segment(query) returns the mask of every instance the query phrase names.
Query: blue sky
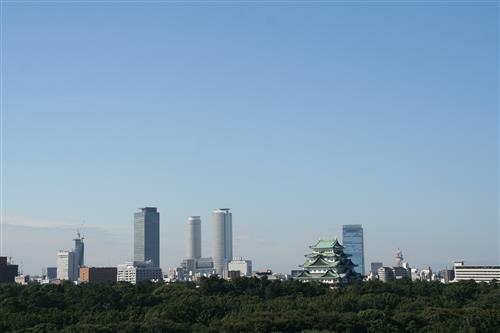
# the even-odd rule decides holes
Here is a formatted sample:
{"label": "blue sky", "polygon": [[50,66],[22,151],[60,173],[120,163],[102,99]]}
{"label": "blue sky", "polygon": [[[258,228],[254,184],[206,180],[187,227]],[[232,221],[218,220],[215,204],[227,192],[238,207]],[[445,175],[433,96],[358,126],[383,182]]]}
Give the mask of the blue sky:
{"label": "blue sky", "polygon": [[55,263],[57,250],[70,247],[74,231],[84,219],[88,265],[115,265],[132,257],[132,216],[137,207],[157,205],[161,214],[161,259],[163,268],[176,266],[185,255],[186,219],[189,214],[203,217],[203,255],[210,255],[211,210],[218,207],[232,207],[235,253],[254,260],[254,267],[287,271],[301,265],[308,246],[318,238],[341,236],[341,224],[362,223],[365,229],[366,262],[379,261],[392,265],[395,248],[400,247],[411,266],[442,268],[458,258],[470,263],[499,263],[498,169],[498,96],[499,60],[498,4],[490,2],[444,3],[229,3],[9,3],[3,3],[3,201],[2,251],[22,263],[25,271],[35,273]]}

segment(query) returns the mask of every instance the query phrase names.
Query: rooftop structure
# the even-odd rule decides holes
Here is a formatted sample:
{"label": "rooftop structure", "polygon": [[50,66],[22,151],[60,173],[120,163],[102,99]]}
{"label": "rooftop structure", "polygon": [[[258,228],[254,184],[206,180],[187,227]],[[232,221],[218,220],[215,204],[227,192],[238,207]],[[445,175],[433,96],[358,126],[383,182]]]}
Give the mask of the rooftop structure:
{"label": "rooftop structure", "polygon": [[307,261],[302,265],[303,271],[295,278],[303,282],[317,281],[322,283],[338,285],[345,284],[362,279],[362,276],[354,270],[355,264],[349,259],[350,255],[344,253],[344,248],[337,239],[333,240],[320,240],[314,245],[310,246],[312,253],[306,254]]}
{"label": "rooftop structure", "polygon": [[259,279],[266,278],[269,280],[278,280],[271,269],[265,269],[263,270],[256,271],[252,273],[252,277],[259,278]]}

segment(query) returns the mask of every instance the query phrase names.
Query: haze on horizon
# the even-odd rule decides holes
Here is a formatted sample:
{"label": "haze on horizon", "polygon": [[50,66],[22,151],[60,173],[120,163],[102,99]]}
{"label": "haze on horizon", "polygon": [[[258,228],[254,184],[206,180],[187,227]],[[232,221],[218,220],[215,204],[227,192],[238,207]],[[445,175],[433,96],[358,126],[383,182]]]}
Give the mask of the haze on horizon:
{"label": "haze on horizon", "polygon": [[132,258],[133,213],[140,207],[155,206],[160,211],[162,268],[174,267],[186,256],[187,216],[201,215],[203,256],[211,255],[211,210],[221,207],[233,208],[234,254],[253,260],[255,269],[267,267],[285,273],[303,263],[303,256],[316,239],[340,237],[342,224],[363,224],[365,232],[365,262],[380,261],[392,265],[395,248],[400,247],[411,267],[441,269],[458,259],[474,264],[499,264],[498,125],[499,58],[498,3],[302,3],[92,3],[3,3],[3,95],[2,136],[3,172],[1,253],[11,256],[27,273],[38,274],[44,266],[55,266],[57,250],[70,248],[77,229],[84,219],[87,265],[116,265]]}

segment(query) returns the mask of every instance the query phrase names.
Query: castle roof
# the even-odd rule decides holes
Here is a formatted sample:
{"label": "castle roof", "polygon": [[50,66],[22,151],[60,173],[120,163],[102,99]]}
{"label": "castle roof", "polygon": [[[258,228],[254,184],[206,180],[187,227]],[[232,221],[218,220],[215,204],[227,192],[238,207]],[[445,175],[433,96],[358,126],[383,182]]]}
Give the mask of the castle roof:
{"label": "castle roof", "polygon": [[344,248],[337,239],[331,240],[325,240],[321,239],[314,245],[310,246],[310,248],[314,250],[325,249],[333,249],[331,248],[338,249],[342,249]]}

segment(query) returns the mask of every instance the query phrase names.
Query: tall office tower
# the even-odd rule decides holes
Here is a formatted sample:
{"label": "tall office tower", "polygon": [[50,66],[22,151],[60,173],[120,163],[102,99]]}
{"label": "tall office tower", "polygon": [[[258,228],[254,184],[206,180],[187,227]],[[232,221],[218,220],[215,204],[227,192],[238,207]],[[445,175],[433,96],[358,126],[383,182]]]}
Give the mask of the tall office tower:
{"label": "tall office tower", "polygon": [[212,254],[214,265],[214,269],[219,276],[223,276],[223,272],[227,269],[227,264],[232,258],[232,214],[229,208],[221,208],[213,211],[213,249]]}
{"label": "tall office tower", "polygon": [[141,208],[141,212],[134,213],[134,261],[140,262],[151,261],[153,267],[160,267],[160,242],[159,233],[160,215],[156,208],[152,207],[145,207]]}
{"label": "tall office tower", "polygon": [[188,219],[188,240],[187,259],[197,259],[201,258],[201,220],[199,216],[190,216]]}
{"label": "tall office tower", "polygon": [[362,225],[358,224],[353,225],[343,225],[343,244],[345,249],[345,253],[350,254],[352,262],[358,266],[355,267],[355,271],[363,275],[365,274],[364,263],[364,249],[363,230]]}
{"label": "tall office tower", "polygon": [[76,253],[73,251],[59,251],[57,257],[58,255],[57,262],[57,279],[62,280],[77,281],[79,275],[77,259]]}
{"label": "tall office tower", "polygon": [[81,237],[79,230],[77,233],[77,238],[74,239],[75,244],[74,251],[76,255],[76,259],[78,267],[83,267],[84,265],[84,237]]}

